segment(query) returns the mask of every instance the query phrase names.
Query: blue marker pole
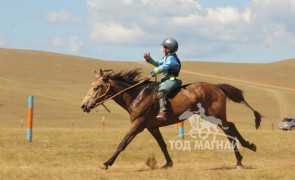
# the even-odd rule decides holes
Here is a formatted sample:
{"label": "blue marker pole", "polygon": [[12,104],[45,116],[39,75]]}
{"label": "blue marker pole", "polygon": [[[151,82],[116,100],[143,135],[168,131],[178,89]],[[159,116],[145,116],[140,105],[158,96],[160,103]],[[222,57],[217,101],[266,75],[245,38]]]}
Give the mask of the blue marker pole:
{"label": "blue marker pole", "polygon": [[32,142],[32,132],[33,124],[32,126],[33,122],[33,98],[34,100],[33,96],[29,96],[28,99],[28,122],[27,137],[27,141]]}
{"label": "blue marker pole", "polygon": [[182,121],[183,122],[179,122],[178,125],[179,137],[183,139],[184,139],[184,122]]}

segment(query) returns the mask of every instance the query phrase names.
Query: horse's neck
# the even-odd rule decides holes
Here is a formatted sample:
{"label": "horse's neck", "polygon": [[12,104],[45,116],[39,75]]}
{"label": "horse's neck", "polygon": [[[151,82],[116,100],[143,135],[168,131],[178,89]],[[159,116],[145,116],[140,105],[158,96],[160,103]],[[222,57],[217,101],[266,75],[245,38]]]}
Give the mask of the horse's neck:
{"label": "horse's neck", "polygon": [[[127,111],[128,111],[130,105],[133,101],[138,95],[140,91],[141,90],[137,88],[133,88],[129,90],[114,98],[114,101],[122,107]],[[118,82],[113,81],[113,87],[114,93],[119,93],[129,87],[130,87],[130,85],[126,83]]]}

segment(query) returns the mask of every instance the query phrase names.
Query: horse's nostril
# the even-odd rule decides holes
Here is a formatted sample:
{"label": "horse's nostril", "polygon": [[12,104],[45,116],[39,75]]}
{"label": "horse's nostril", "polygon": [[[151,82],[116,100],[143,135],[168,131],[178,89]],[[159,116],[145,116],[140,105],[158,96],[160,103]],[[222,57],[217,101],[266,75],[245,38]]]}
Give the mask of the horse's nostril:
{"label": "horse's nostril", "polygon": [[84,109],[85,107],[85,105],[81,105],[81,108]]}

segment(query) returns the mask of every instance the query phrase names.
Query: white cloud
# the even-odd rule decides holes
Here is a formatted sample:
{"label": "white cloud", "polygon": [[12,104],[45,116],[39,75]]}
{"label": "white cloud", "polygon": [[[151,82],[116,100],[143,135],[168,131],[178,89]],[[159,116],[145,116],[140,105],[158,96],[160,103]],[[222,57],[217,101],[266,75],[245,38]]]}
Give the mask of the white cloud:
{"label": "white cloud", "polygon": [[83,43],[79,37],[75,36],[74,37],[70,37],[69,40],[69,45],[71,52],[77,52],[83,47]]}
{"label": "white cloud", "polygon": [[141,43],[145,43],[153,39],[158,39],[167,29],[171,29],[169,22],[175,15],[186,16],[189,11],[199,10],[200,5],[191,0],[175,0],[173,1],[163,0],[155,2],[150,0],[141,0],[135,1],[127,0],[123,1],[115,0],[110,0],[106,1],[102,0],[87,0],[87,4],[90,12],[89,22],[92,28],[92,31],[90,37],[93,41],[100,43],[127,45],[137,45]]}
{"label": "white cloud", "polygon": [[225,8],[220,8],[212,9],[208,9],[208,13],[207,18],[213,21],[219,22],[221,24],[236,23],[241,19],[241,15],[238,10],[238,9],[231,7],[227,7]]}
{"label": "white cloud", "polygon": [[51,11],[46,14],[46,20],[51,23],[78,23],[80,22],[80,18],[75,16],[64,10],[61,10],[57,11]]}
{"label": "white cloud", "polygon": [[144,33],[141,28],[135,25],[127,27],[123,27],[122,25],[113,23],[110,23],[106,24],[94,24],[93,26],[93,30],[90,36],[92,40],[99,43],[118,44],[128,44],[135,43],[141,38],[147,37],[149,35]]}
{"label": "white cloud", "polygon": [[51,43],[52,46],[59,49],[65,49],[67,51],[74,53],[78,52],[84,47],[84,43],[79,37],[75,36],[69,37],[70,38],[65,38],[57,36],[55,37],[53,37]]}
{"label": "white cloud", "polygon": [[57,46],[63,46],[64,44],[64,43],[61,37],[55,36],[57,37],[53,37],[52,41],[52,45]]}
{"label": "white cloud", "polygon": [[[87,4],[89,11],[89,23],[91,27],[90,39],[94,42],[99,44],[132,45],[137,46],[145,45],[149,43],[156,45],[156,42],[161,42],[163,38],[170,36],[174,37],[181,42],[180,49],[189,54],[201,55],[214,53],[224,51],[231,51],[237,45],[255,45],[270,46],[274,45],[294,47],[295,37],[295,0],[289,0],[278,1],[268,0],[254,0],[246,5],[241,9],[233,7],[221,7],[213,8],[203,7],[195,0],[158,0],[156,3],[151,0],[110,0],[106,1],[102,0],[87,0]],[[194,52],[190,52],[192,47],[195,48]]]}

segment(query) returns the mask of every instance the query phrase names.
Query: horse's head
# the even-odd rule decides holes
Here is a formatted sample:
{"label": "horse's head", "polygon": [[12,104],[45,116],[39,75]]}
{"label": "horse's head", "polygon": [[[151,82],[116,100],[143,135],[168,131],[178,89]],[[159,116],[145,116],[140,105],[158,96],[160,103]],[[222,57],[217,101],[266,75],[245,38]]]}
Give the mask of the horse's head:
{"label": "horse's head", "polygon": [[81,105],[81,109],[82,108],[84,112],[90,112],[91,110],[91,109],[95,108],[98,103],[101,102],[107,98],[110,89],[110,85],[109,80],[104,74],[104,72],[108,71],[112,71],[110,70],[104,70],[106,71],[100,70],[100,72],[99,73],[95,71],[96,80],[93,82],[84,99]]}

